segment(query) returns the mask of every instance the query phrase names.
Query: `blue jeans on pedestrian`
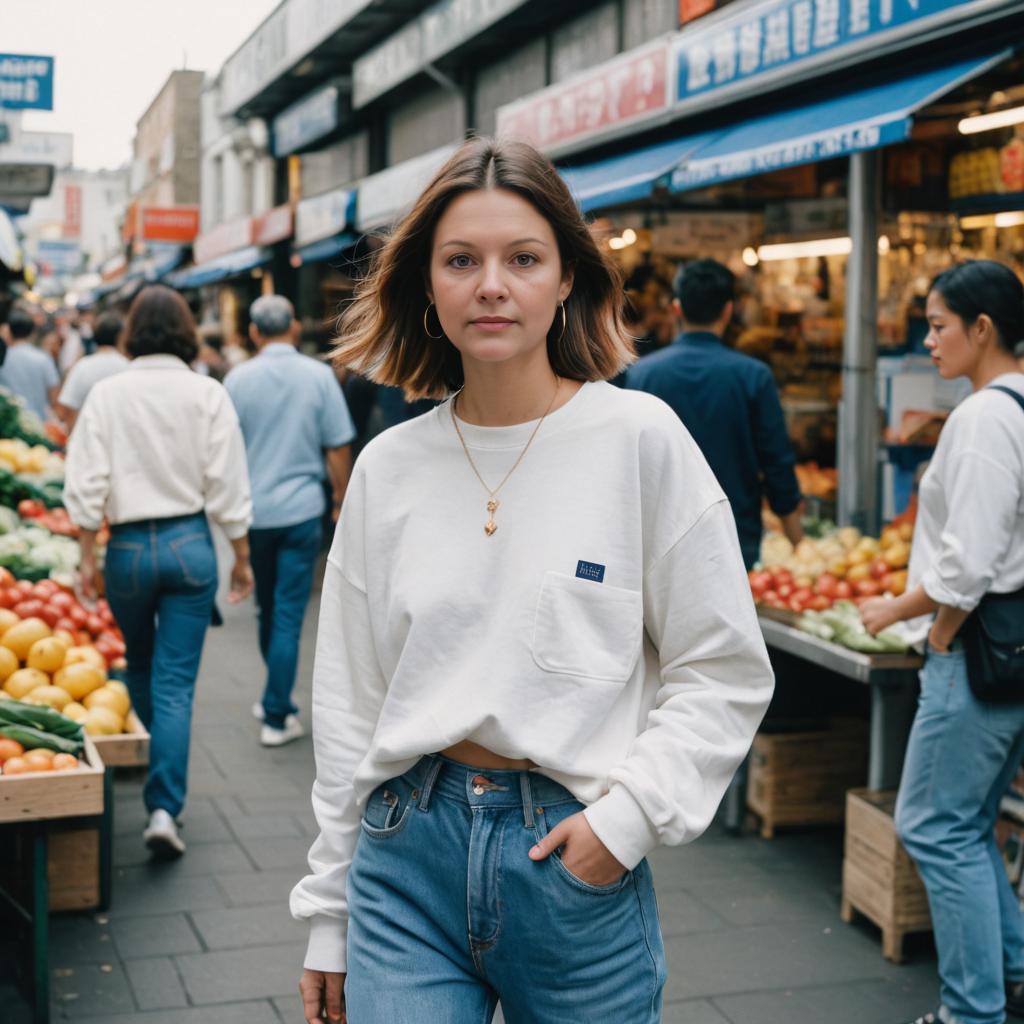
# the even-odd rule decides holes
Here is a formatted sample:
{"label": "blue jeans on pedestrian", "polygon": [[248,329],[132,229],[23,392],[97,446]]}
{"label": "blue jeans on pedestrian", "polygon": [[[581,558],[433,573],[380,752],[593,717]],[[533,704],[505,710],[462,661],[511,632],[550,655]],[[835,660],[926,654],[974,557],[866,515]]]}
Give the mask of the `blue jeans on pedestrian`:
{"label": "blue jeans on pedestrian", "polygon": [[302,625],[311,590],[315,566],[322,540],[322,520],[318,517],[291,526],[250,530],[249,538],[259,617],[259,645],[268,672],[262,701],[266,724],[282,729],[286,717],[297,712],[292,696],[297,669]]}
{"label": "blue jeans on pedestrian", "polygon": [[162,809],[177,817],[185,802],[193,697],[205,634],[210,621],[217,584],[217,563],[209,528],[204,514],[116,525],[112,528],[104,572],[108,602],[125,638],[127,666],[126,681],[136,713],[150,733],[150,764],[143,797],[148,811]]}
{"label": "blue jeans on pedestrian", "polygon": [[1024,703],[998,705],[978,702],[970,691],[963,648],[957,641],[948,655],[929,650],[921,674],[920,702],[910,737],[896,809],[896,827],[905,846],[917,865],[928,893],[939,960],[943,1017],[953,1024],[1002,1024],[1005,1018],[1004,981],[1024,981],[1024,919],[992,833],[1001,800],[1024,755]]}
{"label": "blue jeans on pedestrian", "polygon": [[656,1024],[660,1019],[666,968],[651,872],[646,860],[611,884],[594,886],[572,875],[556,853],[537,863],[529,859],[529,849],[560,822],[584,808],[563,786],[536,772],[476,769],[437,755],[422,758],[409,772],[378,787],[368,800],[347,884],[349,910],[346,1000],[349,1024],[487,1024],[500,1000],[507,1024]]}

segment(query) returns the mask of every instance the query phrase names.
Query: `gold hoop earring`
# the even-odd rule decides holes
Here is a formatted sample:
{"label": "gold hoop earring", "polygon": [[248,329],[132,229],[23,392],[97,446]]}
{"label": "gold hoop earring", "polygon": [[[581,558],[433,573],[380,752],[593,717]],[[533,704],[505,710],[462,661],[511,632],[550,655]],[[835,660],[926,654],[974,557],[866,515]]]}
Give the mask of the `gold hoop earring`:
{"label": "gold hoop earring", "polygon": [[435,304],[431,301],[426,308],[423,315],[423,322],[424,330],[428,337],[435,340],[445,337],[443,327],[439,334],[433,334],[429,331],[428,320],[429,310]]}
{"label": "gold hoop earring", "polygon": [[562,321],[562,329],[556,342],[560,342],[565,334],[567,322],[567,317],[565,309],[564,302],[560,302],[559,307],[561,311]]}

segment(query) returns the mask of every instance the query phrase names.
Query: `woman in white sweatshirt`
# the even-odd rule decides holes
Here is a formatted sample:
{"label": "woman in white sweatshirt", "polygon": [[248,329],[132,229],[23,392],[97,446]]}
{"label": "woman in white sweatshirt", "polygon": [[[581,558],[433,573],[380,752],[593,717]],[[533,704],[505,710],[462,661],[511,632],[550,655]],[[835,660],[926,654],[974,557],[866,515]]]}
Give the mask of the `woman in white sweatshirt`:
{"label": "woman in white sweatshirt", "polygon": [[672,411],[657,399],[606,384],[632,357],[619,320],[621,289],[553,166],[528,145],[474,138],[459,148],[390,237],[344,320],[337,360],[414,397],[452,398],[429,413],[379,435],[358,459],[327,565],[314,672],[315,809],[321,832],[309,853],[311,872],[292,892],[291,911],[312,924],[301,987],[306,1017],[362,1024],[489,1021],[500,999],[507,1023],[651,1024],[659,1020],[665,965],[647,853],[658,845],[691,841],[705,829],[768,704],[773,685],[727,501],[697,447]]}

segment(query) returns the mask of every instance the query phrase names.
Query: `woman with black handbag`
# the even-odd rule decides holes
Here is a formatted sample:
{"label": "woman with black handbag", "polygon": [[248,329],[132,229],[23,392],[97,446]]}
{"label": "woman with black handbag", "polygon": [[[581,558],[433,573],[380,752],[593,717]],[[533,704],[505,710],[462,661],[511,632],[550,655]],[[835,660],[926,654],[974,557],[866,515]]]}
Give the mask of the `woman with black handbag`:
{"label": "woman with black handbag", "polygon": [[1017,682],[1015,699],[993,701],[985,688],[992,666],[983,662],[1007,638],[986,636],[976,623],[996,603],[1001,613],[1024,584],[1024,378],[1014,358],[1014,347],[1024,336],[1024,287],[1010,269],[991,260],[960,263],[936,278],[927,299],[928,336],[925,343],[943,379],[967,376],[974,392],[951,413],[921,485],[907,592],[899,598],[869,600],[860,609],[865,626],[874,633],[901,620],[914,643],[927,642],[919,706],[910,736],[896,810],[896,826],[903,843],[916,862],[928,892],[939,959],[941,1006],[914,1024],[1003,1024],[1006,1012],[1024,1016],[1024,918],[996,847],[993,830],[1001,798],[1024,756],[1024,677]]}

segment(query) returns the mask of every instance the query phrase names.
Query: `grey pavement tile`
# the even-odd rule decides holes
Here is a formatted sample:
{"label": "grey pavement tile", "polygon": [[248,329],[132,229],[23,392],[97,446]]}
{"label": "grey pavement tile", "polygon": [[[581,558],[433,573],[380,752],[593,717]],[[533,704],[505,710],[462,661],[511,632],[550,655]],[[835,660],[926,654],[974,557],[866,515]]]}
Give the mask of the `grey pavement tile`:
{"label": "grey pavement tile", "polygon": [[255,871],[222,875],[217,875],[216,880],[232,906],[240,906],[275,903],[287,906],[288,898],[292,888],[307,872],[306,864],[301,864],[297,870]]}
{"label": "grey pavement tile", "polygon": [[260,815],[238,815],[227,818],[227,825],[235,836],[242,839],[288,837],[298,837],[304,835],[303,830],[295,816],[290,814]]}
{"label": "grey pavement tile", "polygon": [[301,974],[306,942],[260,948],[258,956],[250,950],[219,951],[177,956],[175,960],[189,996],[194,1004],[201,1005],[237,1001],[243,998],[269,998],[295,994]]}
{"label": "grey pavement tile", "polygon": [[81,1016],[132,1012],[137,1008],[122,965],[117,961],[106,964],[91,964],[65,968],[55,967],[51,972],[51,1003],[63,1014],[75,1019]]}
{"label": "grey pavement tile", "polygon": [[306,1024],[306,1019],[303,1014],[301,1001],[297,992],[293,995],[286,997],[277,997],[271,1001],[276,1009],[281,1021],[285,1024]]}
{"label": "grey pavement tile", "polygon": [[206,947],[212,950],[277,945],[284,941],[304,942],[308,937],[308,925],[292,918],[286,904],[272,904],[193,912],[191,918]]}
{"label": "grey pavement tile", "polygon": [[740,928],[670,937],[665,943],[670,972],[666,997],[671,1001],[698,998],[708,998],[749,991],[797,988],[810,983],[824,985],[884,976],[887,968],[878,948],[864,942],[863,937],[841,924],[827,931],[801,922],[784,925]]}
{"label": "grey pavement tile", "polygon": [[805,988],[776,992],[759,992],[716,999],[715,1003],[733,1024],[791,1024],[795,1021],[804,1022],[827,1021],[831,1024],[888,1024],[913,1020],[933,1009],[937,1000],[937,983],[931,970],[906,975],[907,980],[901,983],[873,980],[819,988]]}
{"label": "grey pavement tile", "polygon": [[110,925],[117,951],[123,960],[164,956],[176,953],[200,952],[203,948],[185,916],[181,914],[167,914],[167,915],[127,918],[115,917]]}
{"label": "grey pavement tile", "polygon": [[814,923],[823,928],[839,924],[840,887],[837,881],[834,892],[824,887],[809,886],[804,877],[790,873],[778,873],[763,879],[738,878],[731,881],[712,881],[698,886],[695,894],[698,901],[713,910],[728,923],[739,926],[799,921]]}
{"label": "grey pavement tile", "polygon": [[682,890],[660,891],[656,883],[657,902],[662,933],[664,937],[718,929],[725,927],[725,922],[720,915],[689,893]]}
{"label": "grey pavement tile", "polygon": [[115,1016],[107,1014],[82,1018],[74,1017],[75,1024],[280,1024],[280,1020],[269,1000],[240,1002],[219,1006],[213,1018],[208,1007],[146,1012]]}
{"label": "grey pavement tile", "polygon": [[249,838],[239,841],[258,868],[262,870],[291,869],[300,875],[305,873],[310,843],[308,837],[283,837]]}
{"label": "grey pavement tile", "polygon": [[189,1004],[174,964],[168,957],[133,960],[126,962],[125,969],[139,1008],[143,1010],[153,1010],[185,1007]]}
{"label": "grey pavement tile", "polygon": [[171,863],[152,863],[150,852],[140,839],[132,837],[117,837],[115,841],[114,861],[118,868],[147,870],[160,879],[187,877],[243,870],[253,866],[242,847],[234,841],[213,843],[189,843],[190,837],[186,831],[182,829],[182,836],[188,847],[184,856]]}
{"label": "grey pavement tile", "polygon": [[76,913],[72,914],[53,914],[50,918],[50,957],[52,967],[64,967],[82,964],[95,964],[112,963],[118,955],[111,929],[105,917],[88,914]]}
{"label": "grey pavement tile", "polygon": [[304,786],[301,798],[294,798],[264,797],[248,795],[239,795],[239,801],[245,813],[251,815],[256,816],[294,813],[300,815],[308,814],[312,816],[311,794],[312,778],[308,786]]}
{"label": "grey pavement tile", "polygon": [[227,905],[226,898],[211,876],[172,876],[160,871],[161,865],[150,867],[117,869],[113,880],[112,917],[145,916],[208,908]]}
{"label": "grey pavement tile", "polygon": [[309,790],[292,781],[284,773],[260,772],[250,772],[243,775],[239,772],[237,777],[228,778],[206,775],[190,782],[190,790],[198,795],[210,796],[229,795],[262,799],[286,800],[302,797],[308,798]]}
{"label": "grey pavement tile", "polygon": [[709,1002],[705,1000],[697,1000],[678,1003],[670,1003],[663,1007],[662,1024],[732,1024],[729,1019],[720,1012]]}

